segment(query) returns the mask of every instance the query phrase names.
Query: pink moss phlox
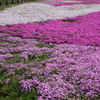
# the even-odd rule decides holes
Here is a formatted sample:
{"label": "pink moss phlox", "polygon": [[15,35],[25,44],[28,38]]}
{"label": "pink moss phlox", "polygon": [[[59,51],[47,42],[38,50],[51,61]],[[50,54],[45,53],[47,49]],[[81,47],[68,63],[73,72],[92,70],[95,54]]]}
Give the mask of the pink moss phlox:
{"label": "pink moss phlox", "polygon": [[[37,90],[37,94],[39,99],[48,100],[48,99],[55,100],[56,97],[59,100],[64,99],[68,99],[70,94],[71,95],[75,96],[80,100],[81,96],[85,96],[87,100],[89,98],[91,99],[97,97],[99,98],[100,88],[100,47],[92,46],[86,46],[71,44],[56,44],[55,47],[51,48],[45,48],[47,47],[40,48],[37,46],[38,42],[39,41],[35,42],[37,41],[33,39],[23,39],[15,37],[9,37],[9,38],[12,42],[13,43],[8,45],[8,43],[6,48],[2,43],[2,50],[0,53],[0,55],[6,55],[9,59],[10,60],[9,56],[7,56],[8,53],[13,55],[15,56],[16,55],[20,57],[23,54],[27,56],[26,61],[29,60],[28,56],[30,55],[36,57],[40,56],[45,53],[51,53],[50,59],[46,59],[43,61],[38,62],[34,62],[34,58],[30,64],[30,62],[26,63],[24,61],[18,62],[20,63],[8,64],[5,60],[5,58],[0,59],[0,69],[6,69],[4,75],[7,76],[12,76],[20,80],[18,83],[22,92],[27,91],[25,92],[30,92],[34,90],[35,89]],[[5,39],[5,42],[9,42],[7,37],[7,39],[1,35],[0,39]],[[5,80],[6,85],[10,84],[8,81],[10,80]],[[6,52],[2,52],[3,50],[5,51],[6,49]],[[13,44],[17,44],[18,45],[13,45]],[[25,58],[25,56],[22,57]]]}
{"label": "pink moss phlox", "polygon": [[[75,4],[100,4],[100,0],[77,0],[82,2],[75,2],[73,1],[73,2],[64,2],[63,1],[55,4],[54,4],[54,6],[75,5]],[[76,0],[75,0],[76,1]]]}
{"label": "pink moss phlox", "polygon": [[44,42],[48,43],[52,42],[53,43],[66,43],[86,45],[95,45],[100,46],[100,22],[100,12],[94,12],[96,13],[92,13],[85,15],[72,18],[68,18],[56,20],[40,22],[33,23],[21,24],[9,25],[9,28],[8,25],[4,26],[1,26],[0,29],[2,33],[9,33],[9,34],[21,36],[23,38],[32,38],[44,41]]}

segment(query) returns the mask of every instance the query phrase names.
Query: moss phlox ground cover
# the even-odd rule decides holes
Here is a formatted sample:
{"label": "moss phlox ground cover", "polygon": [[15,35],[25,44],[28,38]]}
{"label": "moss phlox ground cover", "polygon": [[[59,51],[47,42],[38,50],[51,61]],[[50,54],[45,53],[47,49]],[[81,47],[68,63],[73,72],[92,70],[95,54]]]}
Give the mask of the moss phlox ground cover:
{"label": "moss phlox ground cover", "polygon": [[[99,97],[100,87],[100,52],[100,47],[91,46],[87,46],[68,44],[61,44],[57,45],[51,44],[46,44],[43,46],[44,42],[37,41],[34,39],[22,39],[19,37],[11,37],[13,36],[7,34],[1,33],[0,36],[1,41],[0,46],[0,76],[1,81],[0,82],[1,86],[0,88],[1,100],[3,97],[7,99],[9,94],[12,98],[16,98],[14,97],[15,95],[17,99],[20,98],[24,98],[27,94],[27,98],[31,98],[29,99],[32,100],[32,98],[36,98],[39,100],[43,100],[41,99],[47,100],[51,99],[53,100],[57,99],[58,100],[69,98],[80,99],[78,100],[85,99],[89,99],[89,98],[98,100],[100,96]],[[16,84],[16,88],[15,86],[14,84]],[[4,88],[6,85],[6,89]],[[9,91],[11,92],[6,92]]]}
{"label": "moss phlox ground cover", "polygon": [[[100,4],[100,0],[73,0],[73,2],[65,2],[62,1],[58,3],[54,4],[54,6],[59,6],[68,5],[81,4]],[[75,1],[82,1],[80,2],[74,2]]]}
{"label": "moss phlox ground cover", "polygon": [[[63,19],[40,22],[29,23],[25,24],[20,24],[0,26],[0,100],[99,100],[100,98],[100,12],[91,13],[86,15],[69,18],[65,18]],[[95,1],[91,0],[92,3],[100,3],[96,0]],[[68,4],[67,2],[62,5]],[[85,2],[85,0],[81,2]],[[61,3],[59,6],[63,4]]]}
{"label": "moss phlox ground cover", "polygon": [[96,13],[91,13],[86,15],[74,17],[75,18],[68,18],[56,20],[40,22],[33,23],[21,24],[9,25],[1,26],[0,28],[0,32],[3,33],[8,33],[13,35],[20,36],[23,38],[29,38],[40,39],[45,42],[48,43],[52,42],[53,43],[69,43],[85,45],[91,45],[100,46],[100,16],[100,12],[94,12]]}

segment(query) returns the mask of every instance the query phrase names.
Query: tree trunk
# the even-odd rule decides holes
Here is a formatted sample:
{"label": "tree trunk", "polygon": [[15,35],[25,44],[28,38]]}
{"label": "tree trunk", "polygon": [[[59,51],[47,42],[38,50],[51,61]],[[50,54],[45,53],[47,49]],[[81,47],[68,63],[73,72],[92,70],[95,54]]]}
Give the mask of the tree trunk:
{"label": "tree trunk", "polygon": [[6,0],[6,5],[8,5],[8,0]]}

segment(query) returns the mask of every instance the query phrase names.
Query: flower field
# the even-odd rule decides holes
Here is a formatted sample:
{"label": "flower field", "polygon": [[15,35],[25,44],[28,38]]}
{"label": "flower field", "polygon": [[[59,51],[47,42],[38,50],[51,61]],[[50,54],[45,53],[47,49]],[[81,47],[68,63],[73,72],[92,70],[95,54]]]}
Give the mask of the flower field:
{"label": "flower field", "polygon": [[11,24],[0,26],[0,100],[100,100],[100,12],[95,12],[79,16],[67,18],[51,20],[36,22],[17,24]]}

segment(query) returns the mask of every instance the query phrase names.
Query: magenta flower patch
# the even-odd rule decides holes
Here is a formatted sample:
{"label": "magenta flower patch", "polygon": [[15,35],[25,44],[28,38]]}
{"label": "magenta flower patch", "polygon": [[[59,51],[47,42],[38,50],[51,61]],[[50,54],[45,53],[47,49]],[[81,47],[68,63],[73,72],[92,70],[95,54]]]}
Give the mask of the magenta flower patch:
{"label": "magenta flower patch", "polygon": [[[79,1],[83,1],[81,2],[72,2],[74,3],[70,2],[63,2],[63,1],[54,5],[55,6],[60,6],[67,5],[80,4],[100,4],[100,0],[78,0]],[[76,0],[75,0],[75,1],[76,1]]]}
{"label": "magenta flower patch", "polygon": [[96,12],[94,13],[93,13],[85,15],[72,18],[68,18],[56,20],[40,22],[31,23],[23,24],[19,24],[11,25],[1,26],[0,29],[1,33],[8,33],[14,35],[21,36],[23,38],[32,38],[41,40],[47,43],[51,42],[54,43],[70,43],[74,44],[89,45],[95,45],[100,46],[100,12]]}
{"label": "magenta flower patch", "polygon": [[83,1],[82,3],[76,2],[73,3],[69,2],[61,2],[56,4],[53,6],[57,6],[70,5],[79,4],[83,4]]}

